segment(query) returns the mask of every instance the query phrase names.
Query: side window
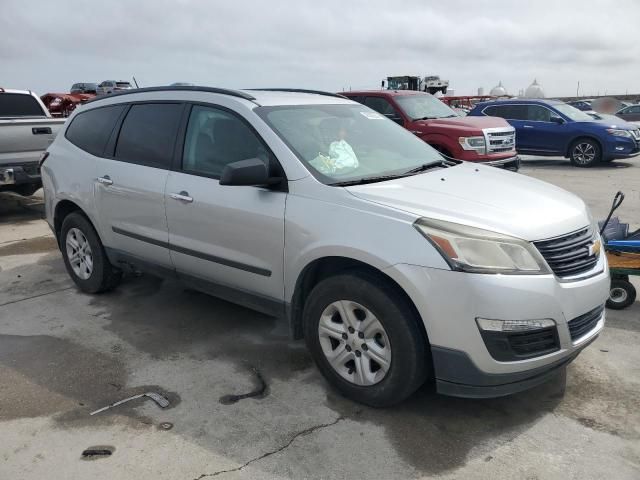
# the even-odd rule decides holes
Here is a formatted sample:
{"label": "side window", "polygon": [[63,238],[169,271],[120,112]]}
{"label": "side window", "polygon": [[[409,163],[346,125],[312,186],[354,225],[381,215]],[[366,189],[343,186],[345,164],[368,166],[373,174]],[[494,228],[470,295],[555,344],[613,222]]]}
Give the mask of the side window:
{"label": "side window", "polygon": [[395,109],[387,99],[380,97],[366,97],[364,103],[367,106],[380,113],[384,115],[393,117],[400,116]]}
{"label": "side window", "polygon": [[502,117],[504,118],[502,114],[501,108],[497,106],[491,106],[484,108],[482,112],[484,115],[491,116]]}
{"label": "side window", "polygon": [[630,106],[632,107],[628,107],[624,113],[629,113],[636,114],[640,113],[640,106]]}
{"label": "side window", "polygon": [[15,93],[0,93],[0,117],[18,117],[41,116],[45,115],[39,103],[32,95]]}
{"label": "side window", "polygon": [[121,161],[154,167],[168,169],[170,166],[183,106],[182,104],[134,104],[127,114],[122,124],[115,151],[115,158]]}
{"label": "side window", "polygon": [[195,105],[192,109],[188,124],[184,147],[182,169],[185,171],[219,178],[225,166],[230,163],[251,158],[260,158],[266,163],[271,164],[267,148],[249,126],[234,114],[218,108]]}
{"label": "side window", "polygon": [[550,110],[542,106],[538,105],[527,105],[527,120],[534,121],[546,122],[550,122],[551,112]]}
{"label": "side window", "polygon": [[103,107],[90,110],[77,114],[67,129],[65,135],[68,140],[78,147],[93,155],[98,156],[103,155],[104,150],[118,118],[124,109],[124,105],[114,105],[116,106]]}

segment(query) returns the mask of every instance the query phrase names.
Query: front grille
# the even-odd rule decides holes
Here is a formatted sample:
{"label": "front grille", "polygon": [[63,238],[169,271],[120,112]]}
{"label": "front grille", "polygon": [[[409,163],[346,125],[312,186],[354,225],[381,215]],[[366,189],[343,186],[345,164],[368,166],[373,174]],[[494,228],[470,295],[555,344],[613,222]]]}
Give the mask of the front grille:
{"label": "front grille", "polygon": [[592,310],[569,321],[568,325],[571,339],[574,341],[578,339],[595,328],[604,311],[604,305],[602,305]]}
{"label": "front grille", "polygon": [[595,253],[590,252],[590,247],[593,243],[593,235],[590,227],[586,227],[578,231],[552,239],[533,242],[552,270],[558,277],[564,277],[576,275],[590,270],[597,264],[597,257]]}
{"label": "front grille", "polygon": [[543,355],[560,349],[555,327],[545,329],[532,332],[526,332],[509,335],[509,341],[512,351],[519,357],[527,357]]}
{"label": "front grille", "polygon": [[505,130],[497,131],[485,130],[487,145],[487,153],[495,153],[511,151],[515,150],[515,129],[507,129]]}
{"label": "front grille", "polygon": [[640,129],[635,129],[631,131],[632,135],[635,139],[640,141]]}

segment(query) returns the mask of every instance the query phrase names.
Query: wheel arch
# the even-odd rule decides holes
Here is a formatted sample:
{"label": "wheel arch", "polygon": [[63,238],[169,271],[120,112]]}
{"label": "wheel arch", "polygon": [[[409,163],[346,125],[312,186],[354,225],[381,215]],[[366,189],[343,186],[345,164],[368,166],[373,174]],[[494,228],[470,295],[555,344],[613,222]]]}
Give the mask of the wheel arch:
{"label": "wheel arch", "polygon": [[98,231],[94,223],[87,213],[76,203],[74,201],[67,199],[62,199],[55,206],[53,219],[54,223],[54,232],[59,245],[60,242],[63,221],[69,214],[77,212],[83,215],[91,224],[99,237]]}
{"label": "wheel arch", "polygon": [[341,256],[324,256],[309,262],[301,271],[296,280],[294,291],[290,303],[286,305],[291,335],[295,339],[303,338],[302,316],[304,305],[304,299],[319,282],[331,276],[351,271],[363,272],[383,281],[402,298],[413,312],[428,350],[430,345],[428,335],[420,314],[415,304],[411,298],[398,282],[380,269],[366,262],[349,257]]}
{"label": "wheel arch", "polygon": [[600,149],[600,154],[602,159],[604,156],[604,150],[603,146],[602,141],[595,136],[587,134],[583,135],[580,135],[573,138],[568,142],[565,153],[565,158],[571,158],[571,150],[573,146],[576,142],[580,140],[585,139],[593,141],[597,144]]}

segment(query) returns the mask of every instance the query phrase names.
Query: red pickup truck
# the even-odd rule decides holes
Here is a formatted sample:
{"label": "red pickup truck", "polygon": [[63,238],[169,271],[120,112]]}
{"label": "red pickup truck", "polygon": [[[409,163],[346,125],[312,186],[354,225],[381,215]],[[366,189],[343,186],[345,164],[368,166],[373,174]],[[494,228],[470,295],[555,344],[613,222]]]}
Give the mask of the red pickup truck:
{"label": "red pickup truck", "polygon": [[472,117],[460,116],[448,106],[428,93],[405,90],[377,90],[373,91],[358,91],[340,92],[344,96],[363,104],[384,115],[401,125],[447,156],[462,160],[497,166],[514,170],[518,170],[520,162],[515,149],[515,130],[506,120],[496,117]]}

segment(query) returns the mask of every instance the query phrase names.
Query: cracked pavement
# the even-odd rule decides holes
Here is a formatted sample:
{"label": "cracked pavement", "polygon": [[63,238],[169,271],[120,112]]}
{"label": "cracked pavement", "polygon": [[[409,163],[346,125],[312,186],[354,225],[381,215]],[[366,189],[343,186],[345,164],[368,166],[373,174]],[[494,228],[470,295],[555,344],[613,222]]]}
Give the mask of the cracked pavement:
{"label": "cracked pavement", "polygon": [[[567,376],[519,395],[491,400],[469,400],[437,396],[427,385],[404,403],[392,409],[372,409],[345,400],[332,390],[315,369],[303,343],[287,340],[288,328],[282,322],[148,275],[128,277],[116,291],[103,295],[82,295],[72,286],[42,214],[42,196],[24,199],[0,193],[0,479],[205,479],[396,479],[441,478],[634,479],[640,476],[640,301],[625,311],[608,311],[608,323],[601,337],[569,367]],[[572,169],[565,160],[526,160],[523,172],[555,183],[584,197],[598,219],[605,216],[614,192],[623,189],[627,197],[618,214],[625,220],[640,223],[640,163],[631,161],[590,169]],[[148,391],[160,393],[171,402],[167,409],[139,398],[91,417],[88,413],[119,400]],[[82,461],[82,451],[98,445],[114,449],[111,456]],[[165,421],[174,425],[169,431],[161,426]],[[256,372],[267,382],[263,389]]]}

